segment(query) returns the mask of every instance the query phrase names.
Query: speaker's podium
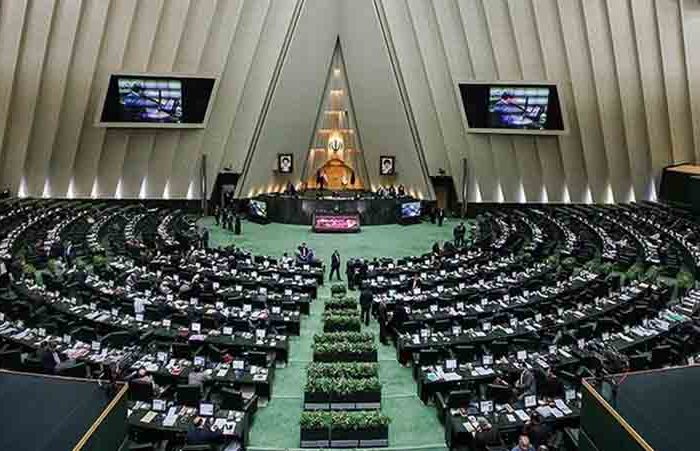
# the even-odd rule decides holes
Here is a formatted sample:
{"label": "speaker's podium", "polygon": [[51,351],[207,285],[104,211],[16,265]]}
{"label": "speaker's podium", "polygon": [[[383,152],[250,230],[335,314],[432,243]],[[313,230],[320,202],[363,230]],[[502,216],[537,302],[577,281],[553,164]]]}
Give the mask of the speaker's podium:
{"label": "speaker's podium", "polygon": [[127,387],[121,383],[114,393],[92,380],[11,372],[0,369],[0,419],[0,450],[15,451],[117,451],[127,435]]}

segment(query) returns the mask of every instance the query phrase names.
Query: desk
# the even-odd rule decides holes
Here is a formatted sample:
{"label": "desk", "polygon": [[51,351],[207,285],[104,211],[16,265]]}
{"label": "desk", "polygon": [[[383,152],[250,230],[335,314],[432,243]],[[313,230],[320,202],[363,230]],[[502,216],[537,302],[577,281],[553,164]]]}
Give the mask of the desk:
{"label": "desk", "polygon": [[[515,436],[525,427],[525,422],[513,413],[510,420],[506,409],[486,415],[480,413],[474,404],[467,409],[448,409],[445,418],[445,436],[447,444],[451,449],[461,446],[471,448],[473,441],[473,433],[468,430],[464,423],[476,426],[476,417],[483,416],[503,435]],[[548,416],[544,418],[544,423],[555,429],[576,425],[580,417],[580,410],[576,401],[564,404],[572,411],[568,414],[558,411],[557,415],[562,414],[562,417]],[[554,403],[545,403],[540,401],[539,407],[545,406],[554,407]],[[536,409],[522,409],[529,417]]]}
{"label": "desk", "polygon": [[[198,415],[197,408],[184,406],[169,406],[165,413],[158,413],[149,421],[145,423],[144,419],[151,411],[151,404],[139,401],[129,403],[128,420],[130,430],[136,433],[144,432],[150,436],[160,436],[160,438],[176,441],[180,441],[194,425],[194,420]],[[244,447],[247,442],[249,423],[249,416],[246,412],[222,410],[215,407],[214,418],[207,420],[206,428],[213,430],[215,420],[226,420],[235,425],[231,431],[224,434],[226,438],[239,440]],[[172,410],[176,416],[174,424],[167,426],[163,424],[167,413]]]}

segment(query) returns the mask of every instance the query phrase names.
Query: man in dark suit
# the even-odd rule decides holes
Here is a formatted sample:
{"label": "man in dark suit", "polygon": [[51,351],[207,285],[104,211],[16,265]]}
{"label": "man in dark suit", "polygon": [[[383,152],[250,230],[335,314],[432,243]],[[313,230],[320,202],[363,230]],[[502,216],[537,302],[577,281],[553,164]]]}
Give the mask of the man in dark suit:
{"label": "man in dark suit", "polygon": [[473,447],[474,451],[487,451],[489,445],[500,445],[500,438],[498,430],[491,425],[484,417],[477,418],[478,426],[474,436],[474,445]]}
{"label": "man in dark suit", "polygon": [[186,443],[189,445],[203,445],[219,443],[223,440],[223,433],[220,431],[212,431],[205,427],[206,425],[206,419],[199,417],[195,418],[193,427],[186,433]]}
{"label": "man in dark suit", "polygon": [[334,273],[336,274],[339,281],[341,280],[340,273],[341,261],[339,252],[336,248],[333,253],[331,257],[331,269],[329,277],[329,281],[331,281]]}
{"label": "man in dark suit", "polygon": [[370,288],[368,287],[361,292],[360,299],[361,315],[361,319],[367,327],[369,325],[370,313],[372,303],[373,299],[373,295]]}

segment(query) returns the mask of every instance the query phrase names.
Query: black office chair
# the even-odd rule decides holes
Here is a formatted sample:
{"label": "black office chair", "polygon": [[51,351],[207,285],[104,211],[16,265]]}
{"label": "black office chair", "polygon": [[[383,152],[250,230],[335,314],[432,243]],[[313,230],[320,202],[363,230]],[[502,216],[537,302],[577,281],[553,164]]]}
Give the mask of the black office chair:
{"label": "black office chair", "polygon": [[669,363],[671,359],[671,345],[658,345],[652,349],[651,354],[651,364],[652,368],[660,368]]}
{"label": "black office chair", "polygon": [[118,332],[113,332],[104,336],[101,341],[101,345],[104,347],[110,347],[121,348],[129,344],[132,340],[132,336],[129,332],[123,331],[116,331]]}
{"label": "black office chair", "polygon": [[419,351],[418,356],[418,362],[419,366],[425,366],[434,365],[438,363],[440,359],[440,351],[433,349],[425,349]]}
{"label": "black office chair", "polygon": [[248,352],[248,362],[252,365],[263,367],[267,367],[268,362],[268,358],[267,353],[255,351]]}
{"label": "black office chair", "polygon": [[150,401],[153,399],[154,395],[153,385],[151,383],[139,381],[130,381],[128,387],[129,399],[133,401]]}
{"label": "black office chair", "polygon": [[201,386],[195,384],[191,385],[178,385],[176,388],[176,399],[178,404],[180,404],[192,407],[198,407],[202,397],[202,390]]}
{"label": "black office chair", "polygon": [[471,345],[459,345],[454,347],[453,353],[458,362],[462,364],[470,363],[476,360],[477,352],[475,346]]}
{"label": "black office chair", "polygon": [[489,384],[486,388],[486,398],[493,400],[497,404],[505,404],[511,402],[513,396],[513,392],[510,387],[496,384]]}
{"label": "black office chair", "polygon": [[509,347],[508,342],[503,341],[499,340],[495,340],[488,346],[495,359],[497,359],[507,355]]}
{"label": "black office chair", "polygon": [[193,352],[188,343],[180,343],[176,342],[172,344],[172,353],[173,358],[182,359],[186,359],[191,360],[193,356]]}
{"label": "black office chair", "polygon": [[57,375],[66,377],[85,378],[87,377],[87,365],[83,362],[77,362],[77,363],[69,365],[62,366],[58,372],[57,370]]}
{"label": "black office chair", "polygon": [[244,407],[243,397],[240,391],[229,388],[222,388],[220,391],[220,409],[229,410],[242,411]]}
{"label": "black office chair", "polygon": [[468,407],[473,397],[473,393],[469,390],[459,390],[450,392],[447,401],[447,408],[457,408]]}
{"label": "black office chair", "polygon": [[21,350],[8,350],[0,352],[0,368],[17,371],[19,371],[22,369]]}

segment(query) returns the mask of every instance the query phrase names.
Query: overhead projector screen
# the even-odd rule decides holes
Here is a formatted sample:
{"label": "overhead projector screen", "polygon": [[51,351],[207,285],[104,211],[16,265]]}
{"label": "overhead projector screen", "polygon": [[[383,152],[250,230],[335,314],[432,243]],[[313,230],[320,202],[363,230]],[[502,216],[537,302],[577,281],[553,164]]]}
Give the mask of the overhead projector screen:
{"label": "overhead projector screen", "polygon": [[568,133],[557,84],[545,82],[540,83],[522,82],[499,82],[466,82],[458,84],[459,94],[462,100],[468,132],[473,133],[541,135],[559,135]]}
{"label": "overhead projector screen", "polygon": [[103,106],[96,125],[103,127],[156,128],[202,128],[206,126],[217,82],[217,78],[187,75],[160,74],[111,74],[102,104]]}

